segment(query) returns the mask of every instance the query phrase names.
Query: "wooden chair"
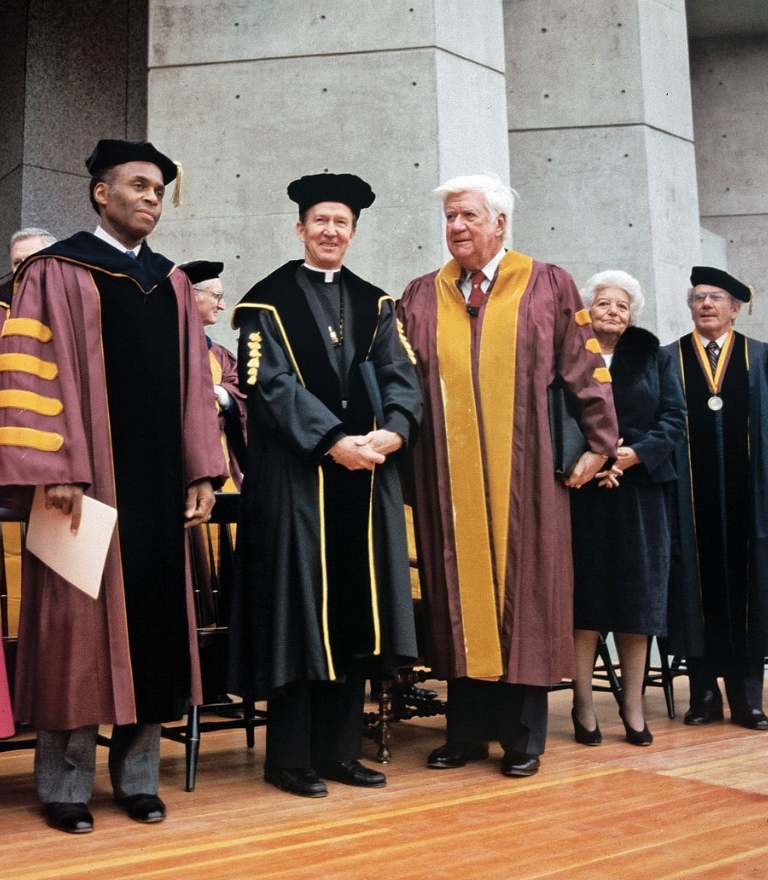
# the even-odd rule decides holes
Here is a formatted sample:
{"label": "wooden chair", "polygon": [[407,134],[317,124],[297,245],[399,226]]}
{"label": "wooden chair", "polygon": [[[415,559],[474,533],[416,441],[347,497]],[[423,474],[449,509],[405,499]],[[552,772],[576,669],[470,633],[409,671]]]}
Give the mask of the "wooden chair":
{"label": "wooden chair", "polygon": [[[394,722],[420,717],[432,717],[445,714],[447,702],[418,689],[418,685],[434,678],[432,672],[419,661],[412,665],[400,667],[394,679],[383,679],[376,682],[374,688],[378,707],[377,711],[364,714],[364,733],[378,743],[377,762],[386,763],[391,760],[392,731],[389,726]],[[409,561],[412,574],[412,584],[415,595],[413,601],[418,651],[423,657],[424,635],[424,621],[418,581],[418,566],[415,556],[410,556]],[[413,550],[413,541],[411,521],[408,515],[409,541]]]}
{"label": "wooden chair", "polygon": [[[667,638],[661,637],[649,636],[646,660],[646,667],[643,690],[650,686],[663,688],[668,715],[670,719],[675,719],[674,688],[674,678],[681,675],[687,675],[687,669],[684,658],[673,656],[671,664],[669,658],[672,654]],[[654,663],[652,651],[655,638],[659,660],[658,665]]]}
{"label": "wooden chair", "polygon": [[[12,698],[16,660],[16,652],[18,641],[16,629],[16,614],[11,613],[11,600],[18,596],[21,565],[21,553],[24,543],[26,528],[26,513],[6,508],[0,508],[0,629],[9,685]],[[35,737],[18,735],[7,739],[0,740],[0,752],[11,751],[35,747]],[[24,732],[17,724],[17,735]],[[11,582],[14,582],[13,597],[10,588]]]}
{"label": "wooden chair", "polygon": [[[241,728],[245,730],[247,748],[254,747],[254,729],[266,723],[266,712],[255,708],[253,701],[231,702],[224,692],[225,674],[229,632],[228,628],[232,581],[235,573],[234,540],[233,528],[239,517],[240,494],[218,492],[210,522],[189,533],[198,626],[197,635],[204,690],[204,705],[190,707],[184,724],[162,725],[162,736],[184,744],[186,752],[186,792],[194,791],[201,734],[207,731]],[[219,714],[216,718],[201,720],[202,714]]]}
{"label": "wooden chair", "polygon": [[[622,706],[622,690],[620,676],[620,667],[613,662],[609,648],[603,635],[599,634],[596,648],[595,663],[593,674],[593,690],[606,692],[611,691],[618,705]],[[565,680],[551,685],[550,690],[554,691],[573,688],[573,681]]]}

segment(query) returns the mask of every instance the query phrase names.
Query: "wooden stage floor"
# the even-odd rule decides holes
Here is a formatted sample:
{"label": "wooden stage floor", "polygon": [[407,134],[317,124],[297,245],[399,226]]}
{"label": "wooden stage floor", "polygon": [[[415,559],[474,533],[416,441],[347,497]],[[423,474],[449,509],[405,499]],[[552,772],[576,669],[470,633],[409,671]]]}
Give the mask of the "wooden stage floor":
{"label": "wooden stage floor", "polygon": [[[441,878],[491,880],[608,880],[672,880],[768,880],[768,733],[752,732],[724,722],[701,728],[684,727],[681,717],[688,703],[684,678],[676,681],[678,719],[669,721],[661,691],[653,687],[646,696],[646,712],[655,740],[649,749],[627,745],[611,694],[595,695],[605,742],[596,749],[575,744],[572,733],[569,690],[552,693],[548,749],[537,777],[512,780],[499,774],[501,751],[493,747],[490,760],[451,771],[427,770],[425,759],[430,750],[444,742],[443,718],[398,722],[385,790],[362,790],[329,783],[330,796],[315,801],[282,793],[263,782],[264,730],[257,731],[256,749],[246,751],[242,730],[203,734],[196,792],[185,793],[183,745],[163,740],[161,793],[169,808],[166,822],[147,827],[130,822],[110,799],[105,750],[99,749],[97,784],[91,804],[97,829],[91,835],[69,836],[45,827],[32,791],[32,750],[0,753],[0,877],[4,880],[144,880],[166,878],[193,880],[322,878],[326,880],[437,880]],[[366,742],[366,757],[373,758],[376,745]]]}

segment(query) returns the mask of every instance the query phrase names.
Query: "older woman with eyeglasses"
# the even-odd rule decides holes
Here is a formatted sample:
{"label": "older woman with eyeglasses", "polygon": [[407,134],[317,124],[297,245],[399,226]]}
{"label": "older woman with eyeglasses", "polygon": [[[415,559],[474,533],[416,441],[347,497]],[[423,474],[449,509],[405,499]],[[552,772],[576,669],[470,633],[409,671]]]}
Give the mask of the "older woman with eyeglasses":
{"label": "older woman with eyeglasses", "polygon": [[581,292],[603,357],[611,373],[620,437],[616,466],[622,474],[618,482],[608,473],[571,494],[575,586],[574,611],[576,670],[572,716],[576,741],[587,746],[603,742],[592,699],[592,677],[598,635],[613,632],[620,661],[623,701],[620,712],[629,744],[649,746],[653,738],[645,722],[642,698],[648,635],[666,635],[667,586],[671,548],[670,525],[670,486],[676,475],[672,460],[673,449],[685,430],[685,413],[682,390],[672,368],[670,354],[660,348],[659,340],[651,333],[636,326],[645,302],[638,281],[623,271],[607,270],[590,277]]}

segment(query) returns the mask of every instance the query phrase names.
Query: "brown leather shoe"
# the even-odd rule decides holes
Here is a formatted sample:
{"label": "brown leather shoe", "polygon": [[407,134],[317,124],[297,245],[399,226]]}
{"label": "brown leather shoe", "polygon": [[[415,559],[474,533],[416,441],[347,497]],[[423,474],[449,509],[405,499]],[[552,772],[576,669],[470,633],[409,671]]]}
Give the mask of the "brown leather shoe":
{"label": "brown leather shoe", "polygon": [[452,769],[464,766],[467,762],[487,759],[489,752],[487,743],[477,742],[479,743],[470,743],[446,744],[435,750],[428,756],[427,767],[434,769]]}
{"label": "brown leather shoe", "polygon": [[513,777],[527,777],[535,775],[538,771],[540,767],[540,760],[538,756],[515,752],[506,752],[502,760],[501,771],[503,775]]}

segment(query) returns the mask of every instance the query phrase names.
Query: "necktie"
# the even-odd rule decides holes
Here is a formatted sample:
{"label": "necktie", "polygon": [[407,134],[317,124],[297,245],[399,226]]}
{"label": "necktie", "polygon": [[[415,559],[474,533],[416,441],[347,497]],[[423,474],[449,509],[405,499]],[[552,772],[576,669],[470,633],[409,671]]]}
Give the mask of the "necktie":
{"label": "necktie", "polygon": [[715,341],[710,341],[706,346],[708,358],[713,376],[715,375],[719,356],[719,347]]}
{"label": "necktie", "polygon": [[485,276],[482,271],[478,271],[471,274],[470,279],[471,285],[471,289],[467,303],[467,311],[472,319],[476,319],[479,313],[480,308],[484,302],[485,296],[481,286]]}

